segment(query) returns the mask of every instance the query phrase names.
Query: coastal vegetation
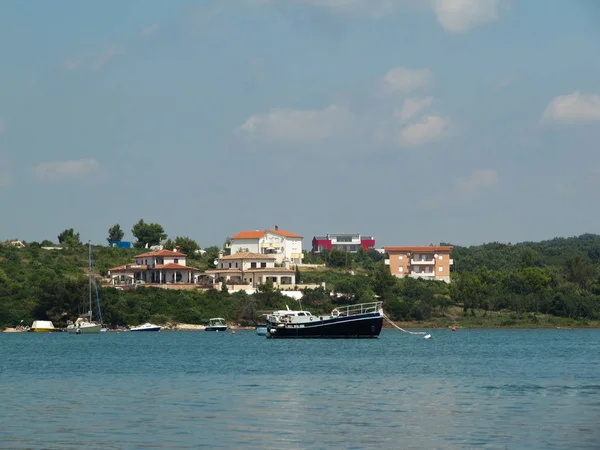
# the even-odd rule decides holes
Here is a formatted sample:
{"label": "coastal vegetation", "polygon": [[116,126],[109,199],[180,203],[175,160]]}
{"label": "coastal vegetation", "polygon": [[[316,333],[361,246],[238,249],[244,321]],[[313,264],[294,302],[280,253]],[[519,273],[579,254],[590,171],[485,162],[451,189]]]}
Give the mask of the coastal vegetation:
{"label": "coastal vegetation", "polygon": [[[297,282],[325,284],[315,290],[303,290],[302,306],[316,313],[328,312],[337,305],[383,300],[386,315],[405,326],[527,327],[565,326],[600,326],[600,235],[586,234],[581,236],[515,244],[493,243],[468,247],[454,246],[451,283],[407,278],[399,279],[391,275],[385,263],[386,256],[374,250],[351,254],[335,250],[316,255],[306,253],[304,262],[311,265],[296,268]],[[0,328],[31,323],[34,319],[51,320],[60,328],[86,310],[88,253],[76,230],[68,229],[58,235],[59,246],[49,242],[31,242],[21,248],[0,244]],[[264,284],[255,294],[231,293],[226,285],[221,289],[174,290],[142,286],[128,291],[105,287],[99,289],[104,322],[113,326],[138,324],[147,321],[159,323],[206,323],[210,317],[224,317],[243,326],[257,323],[260,314],[275,309],[298,306],[295,300],[285,296],[271,284]],[[141,247],[163,241],[168,237],[161,226],[140,221],[134,226],[137,241],[134,249],[93,246],[95,273],[105,277],[109,268],[130,262]],[[187,264],[202,270],[213,267],[219,251],[217,246],[200,249],[200,245],[189,237],[176,237],[167,241],[168,248],[177,246],[188,255]],[[108,232],[108,241],[119,241],[123,236],[120,226],[115,224]]]}

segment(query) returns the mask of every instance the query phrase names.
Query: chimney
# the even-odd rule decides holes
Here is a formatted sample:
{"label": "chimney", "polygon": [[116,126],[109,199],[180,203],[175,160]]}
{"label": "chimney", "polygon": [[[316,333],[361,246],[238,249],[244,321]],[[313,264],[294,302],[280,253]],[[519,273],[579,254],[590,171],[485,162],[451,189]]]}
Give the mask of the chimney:
{"label": "chimney", "polygon": [[275,224],[275,230],[277,231],[279,229],[277,224],[276,226]]}

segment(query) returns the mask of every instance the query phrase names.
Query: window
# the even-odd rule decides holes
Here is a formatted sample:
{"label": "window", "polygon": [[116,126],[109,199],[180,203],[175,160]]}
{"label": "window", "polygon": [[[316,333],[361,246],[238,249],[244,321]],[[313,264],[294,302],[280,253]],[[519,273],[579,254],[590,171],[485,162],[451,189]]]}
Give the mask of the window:
{"label": "window", "polygon": [[443,260],[443,256],[441,255],[439,255],[438,258],[439,260]]}
{"label": "window", "polygon": [[336,241],[336,242],[340,243],[345,242],[352,242],[352,236],[337,236]]}
{"label": "window", "polygon": [[443,267],[441,266],[439,266],[438,271],[441,272],[443,271]]}
{"label": "window", "polygon": [[400,255],[399,258],[399,260],[402,260],[403,259],[403,255]]}
{"label": "window", "polygon": [[224,263],[222,263],[220,265],[222,270],[223,267],[224,269]]}
{"label": "window", "polygon": [[237,268],[238,268],[238,264],[236,261],[235,266]]}
{"label": "window", "polygon": [[266,268],[267,266],[266,262],[262,262],[261,264],[261,268]]}
{"label": "window", "polygon": [[179,263],[179,259],[178,258],[174,258],[174,264],[178,264]]}
{"label": "window", "polygon": [[229,268],[232,268],[232,263],[229,263]]}
{"label": "window", "polygon": [[251,262],[250,266],[251,268],[255,268],[257,267],[257,263],[255,262]]}
{"label": "window", "polygon": [[403,272],[403,267],[401,267],[403,266],[399,267],[399,272]]}

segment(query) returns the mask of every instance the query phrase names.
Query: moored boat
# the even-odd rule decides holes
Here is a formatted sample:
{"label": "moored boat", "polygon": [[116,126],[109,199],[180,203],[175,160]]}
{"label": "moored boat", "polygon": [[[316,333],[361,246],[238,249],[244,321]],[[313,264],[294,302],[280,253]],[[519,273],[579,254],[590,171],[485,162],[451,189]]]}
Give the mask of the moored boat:
{"label": "moored boat", "polygon": [[137,327],[132,328],[128,331],[135,332],[158,332],[161,330],[161,326],[155,325],[148,323],[146,323],[142,325]]}
{"label": "moored boat", "polygon": [[54,332],[58,331],[54,326],[52,322],[51,321],[37,320],[35,321],[34,321],[31,327],[28,331],[31,332]]}
{"label": "moored boat", "polygon": [[[73,323],[69,323],[66,329],[67,332],[71,334],[95,334],[99,333],[103,327],[102,324],[102,320],[98,290],[94,276],[93,269],[92,258],[91,243],[88,243],[88,259],[89,301],[89,309],[87,313],[83,314]],[[91,320],[93,319],[92,306],[92,285],[94,285],[95,289],[97,308],[99,318],[98,322]]]}
{"label": "moored boat", "polygon": [[225,323],[225,319],[223,318],[212,318],[210,319],[209,320],[209,325],[205,327],[205,331],[225,331],[227,330],[227,326]]}
{"label": "moored boat", "polygon": [[372,302],[334,308],[329,315],[314,316],[308,311],[300,310],[296,311],[288,309],[276,311],[267,316],[267,338],[377,338],[381,331],[384,317],[382,307],[382,302]]}
{"label": "moored boat", "polygon": [[265,325],[257,325],[256,327],[256,331],[257,335],[262,336],[266,336],[267,332],[267,326]]}

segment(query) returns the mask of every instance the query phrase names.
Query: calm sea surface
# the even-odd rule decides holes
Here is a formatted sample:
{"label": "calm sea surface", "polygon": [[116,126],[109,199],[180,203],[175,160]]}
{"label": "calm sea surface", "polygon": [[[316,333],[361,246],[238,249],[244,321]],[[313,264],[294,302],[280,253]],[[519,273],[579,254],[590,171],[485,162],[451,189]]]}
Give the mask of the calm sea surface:
{"label": "calm sea surface", "polygon": [[131,333],[88,335],[29,333],[0,333],[0,447],[13,449],[36,448],[56,449],[215,448],[303,449],[308,448],[450,449],[457,448],[540,449],[600,449],[600,330],[432,330],[433,339],[385,329],[378,340],[268,340],[250,331],[231,333],[189,332]]}

